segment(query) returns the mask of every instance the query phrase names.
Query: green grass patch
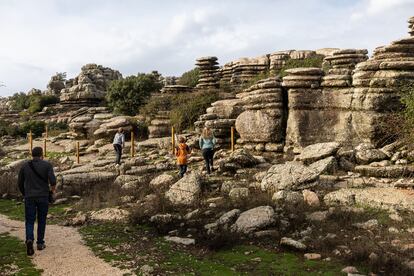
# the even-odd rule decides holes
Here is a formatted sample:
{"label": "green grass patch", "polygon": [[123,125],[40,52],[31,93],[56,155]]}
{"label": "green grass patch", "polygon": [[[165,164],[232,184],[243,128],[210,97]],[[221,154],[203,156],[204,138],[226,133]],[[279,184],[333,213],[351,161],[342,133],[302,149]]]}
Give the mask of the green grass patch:
{"label": "green grass patch", "polygon": [[[7,216],[11,219],[17,220],[24,221],[24,202],[20,201],[3,199],[0,199],[0,213]],[[60,205],[50,205],[48,214],[50,214],[57,219],[58,219],[64,215],[66,211],[64,210],[70,205],[64,204]],[[56,220],[52,218],[53,219],[48,219],[48,223],[52,223],[56,222]]]}
{"label": "green grass patch", "polygon": [[57,159],[68,156],[72,156],[75,154],[68,152],[58,152],[48,151],[47,154],[47,159]]}
{"label": "green grass patch", "polygon": [[0,275],[35,276],[40,276],[42,271],[35,268],[29,257],[26,255],[26,251],[24,243],[17,238],[13,237],[6,233],[2,233],[4,234],[0,234]]}
{"label": "green grass patch", "polygon": [[[134,226],[122,224],[107,223],[83,226],[80,230],[84,240],[97,256],[118,267],[124,266],[128,267],[128,263],[143,263],[156,267],[156,273],[162,274],[187,275],[304,275],[339,275],[344,265],[337,261],[306,261],[301,254],[274,251],[257,246],[241,245],[217,251],[207,251],[203,248],[195,246],[186,247],[165,241],[163,237],[157,236],[154,229],[143,226]],[[139,268],[130,265],[129,269],[134,270],[139,275]],[[128,231],[124,231],[127,226]]]}

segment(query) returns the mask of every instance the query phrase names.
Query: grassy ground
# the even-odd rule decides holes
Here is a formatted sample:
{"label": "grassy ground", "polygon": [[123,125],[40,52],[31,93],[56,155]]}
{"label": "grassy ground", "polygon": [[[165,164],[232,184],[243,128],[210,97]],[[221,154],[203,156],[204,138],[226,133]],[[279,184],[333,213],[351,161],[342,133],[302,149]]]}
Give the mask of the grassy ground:
{"label": "grassy ground", "polygon": [[21,276],[25,275],[30,276],[34,276],[41,275],[41,270],[36,269],[30,259],[26,254],[25,247],[24,243],[17,238],[11,236],[7,234],[0,234],[0,275],[14,275]]}
{"label": "grassy ground", "polygon": [[[0,199],[0,213],[7,216],[11,219],[23,221],[24,219],[24,204],[22,201],[8,200],[4,199]],[[64,210],[69,206],[65,204],[60,205],[51,205],[49,208],[50,219],[48,219],[48,223],[57,223],[64,220],[66,211]]]}
{"label": "grassy ground", "polygon": [[[240,245],[217,251],[211,251],[199,246],[183,246],[170,243],[157,235],[153,229],[147,227],[116,224],[96,224],[82,227],[80,231],[87,244],[97,255],[113,265],[123,268],[135,269],[145,264],[153,266],[156,273],[178,275],[287,275],[338,275],[344,266],[336,262],[310,261],[304,260],[302,256],[292,253],[285,253],[250,245]],[[136,274],[139,275],[139,270],[135,270]]]}

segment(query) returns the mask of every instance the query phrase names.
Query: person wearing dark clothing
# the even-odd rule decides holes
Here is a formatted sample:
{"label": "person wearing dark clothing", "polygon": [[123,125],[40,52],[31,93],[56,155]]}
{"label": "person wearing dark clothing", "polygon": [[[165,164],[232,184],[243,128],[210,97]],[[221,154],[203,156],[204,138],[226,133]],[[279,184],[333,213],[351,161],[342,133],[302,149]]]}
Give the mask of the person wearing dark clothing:
{"label": "person wearing dark clothing", "polygon": [[213,134],[210,128],[206,127],[203,130],[201,137],[199,139],[199,144],[201,151],[202,149],[202,154],[205,161],[206,166],[207,174],[210,174],[211,170],[214,170],[213,166],[214,148],[214,147],[216,143],[216,139]]}
{"label": "person wearing dark clothing", "polygon": [[33,243],[34,239],[34,224],[37,216],[37,249],[42,251],[45,247],[45,241],[44,241],[46,226],[46,220],[48,212],[49,200],[49,193],[55,193],[56,183],[56,178],[53,170],[53,166],[48,162],[43,160],[43,150],[39,146],[32,149],[32,155],[33,159],[25,163],[19,171],[18,180],[18,186],[20,191],[24,197],[25,201],[25,217],[26,239],[27,255],[34,255]]}
{"label": "person wearing dark clothing", "polygon": [[125,136],[122,128],[119,128],[117,133],[115,135],[113,140],[113,144],[116,156],[116,161],[115,161],[118,167],[121,163],[122,151],[125,146]]}

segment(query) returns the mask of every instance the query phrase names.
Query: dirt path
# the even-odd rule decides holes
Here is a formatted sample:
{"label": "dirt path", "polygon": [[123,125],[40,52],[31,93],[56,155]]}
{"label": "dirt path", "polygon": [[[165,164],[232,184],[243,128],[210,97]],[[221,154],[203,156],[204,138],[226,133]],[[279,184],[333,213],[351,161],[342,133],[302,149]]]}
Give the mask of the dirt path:
{"label": "dirt path", "polygon": [[[74,275],[79,276],[83,275],[87,276],[96,275],[122,275],[128,271],[123,272],[116,268],[112,267],[107,263],[95,256],[89,248],[84,245],[78,232],[75,228],[52,225],[48,225],[45,239],[47,247],[44,251],[35,251],[33,261],[37,268],[44,270],[43,275],[51,275],[55,276],[62,275]],[[24,222],[12,220],[3,215],[0,215],[0,233],[8,232],[12,235],[24,240],[25,235]]]}

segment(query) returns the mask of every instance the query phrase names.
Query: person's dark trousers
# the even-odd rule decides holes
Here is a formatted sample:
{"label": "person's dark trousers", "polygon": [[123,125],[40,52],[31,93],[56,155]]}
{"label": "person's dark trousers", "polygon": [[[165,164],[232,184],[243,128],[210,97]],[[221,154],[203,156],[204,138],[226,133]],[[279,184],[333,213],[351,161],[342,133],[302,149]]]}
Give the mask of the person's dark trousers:
{"label": "person's dark trousers", "polygon": [[34,224],[37,216],[38,227],[37,225],[37,244],[44,244],[44,240],[46,225],[46,221],[48,212],[49,202],[48,197],[37,197],[35,198],[25,198],[25,219],[26,237],[26,241],[29,240],[34,241]]}
{"label": "person's dark trousers", "polygon": [[207,173],[210,174],[213,167],[213,162],[214,150],[212,149],[203,149],[203,157],[205,161]]}
{"label": "person's dark trousers", "polygon": [[184,176],[187,171],[187,167],[189,166],[186,165],[179,165],[180,171],[179,173],[181,178]]}
{"label": "person's dark trousers", "polygon": [[113,145],[116,153],[116,164],[120,164],[121,163],[122,151],[122,146],[118,144],[115,144]]}

